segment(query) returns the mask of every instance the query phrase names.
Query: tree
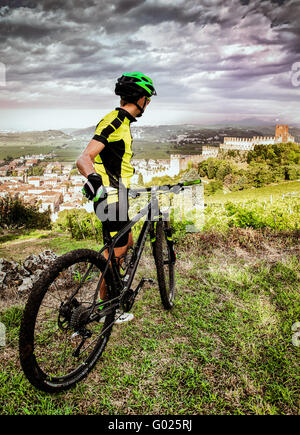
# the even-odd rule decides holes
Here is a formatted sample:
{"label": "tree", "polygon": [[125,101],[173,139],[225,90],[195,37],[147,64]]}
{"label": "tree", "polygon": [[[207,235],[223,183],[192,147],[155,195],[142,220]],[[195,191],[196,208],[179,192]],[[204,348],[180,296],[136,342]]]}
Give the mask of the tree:
{"label": "tree", "polygon": [[209,179],[213,179],[215,176],[215,162],[213,158],[210,158],[206,160],[208,161],[207,168],[207,176]]}
{"label": "tree", "polygon": [[216,172],[215,178],[220,181],[224,181],[224,178],[233,171],[228,161],[222,161],[221,162]]}
{"label": "tree", "polygon": [[210,181],[209,183],[204,185],[205,193],[205,194],[210,195],[223,190],[223,185],[221,181]]}
{"label": "tree", "polygon": [[20,198],[7,195],[6,197],[0,199],[0,228],[7,228],[11,229],[20,228],[32,229],[30,228],[46,229],[50,228],[51,224],[50,214],[50,210],[43,212],[39,212],[38,205],[36,204],[33,205],[23,202]]}

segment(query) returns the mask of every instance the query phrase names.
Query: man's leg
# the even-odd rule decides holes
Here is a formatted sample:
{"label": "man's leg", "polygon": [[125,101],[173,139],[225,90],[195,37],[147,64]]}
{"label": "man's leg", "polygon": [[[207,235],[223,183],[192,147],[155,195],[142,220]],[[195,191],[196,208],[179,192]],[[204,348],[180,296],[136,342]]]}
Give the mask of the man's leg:
{"label": "man's leg", "polygon": [[[114,254],[116,258],[119,258],[126,254],[129,247],[133,246],[133,241],[132,232],[130,232],[128,236],[128,241],[126,245],[119,247],[114,248]],[[107,292],[105,282],[103,279],[100,289],[100,299],[102,300],[106,300],[107,298]],[[107,260],[108,256],[108,250],[104,250],[104,256]],[[120,258],[120,264],[123,260],[123,258]]]}
{"label": "man's leg", "polygon": [[[128,190],[122,191],[122,195],[118,191],[118,201],[108,204],[105,209],[107,218],[102,224],[103,237],[105,242],[112,236],[121,230],[128,221],[129,223],[128,208],[129,207],[128,200]],[[124,258],[123,256],[127,253],[128,247],[133,246],[132,230],[123,236],[118,240],[117,245],[114,249],[114,253],[115,257],[120,259],[119,264],[120,265]],[[100,288],[100,299],[105,301],[108,297],[106,287],[104,279]],[[108,257],[108,250],[104,250],[104,255],[107,260]],[[100,216],[97,214],[98,218]]]}

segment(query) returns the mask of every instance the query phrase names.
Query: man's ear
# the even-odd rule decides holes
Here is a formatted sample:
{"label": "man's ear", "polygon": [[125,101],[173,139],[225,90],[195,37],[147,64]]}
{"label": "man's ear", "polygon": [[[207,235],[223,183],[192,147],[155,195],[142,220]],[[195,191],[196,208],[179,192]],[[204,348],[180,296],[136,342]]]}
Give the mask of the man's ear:
{"label": "man's ear", "polygon": [[146,97],[144,96],[143,96],[136,102],[142,107],[143,107],[145,102]]}

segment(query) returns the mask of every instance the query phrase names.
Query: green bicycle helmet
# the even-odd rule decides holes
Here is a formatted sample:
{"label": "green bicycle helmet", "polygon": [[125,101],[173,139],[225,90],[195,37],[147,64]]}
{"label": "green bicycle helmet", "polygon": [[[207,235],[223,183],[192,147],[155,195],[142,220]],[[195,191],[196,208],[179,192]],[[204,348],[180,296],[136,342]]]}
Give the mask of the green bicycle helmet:
{"label": "green bicycle helmet", "polygon": [[130,102],[135,102],[143,96],[150,97],[157,94],[152,81],[150,78],[139,72],[134,72],[132,73],[125,73],[118,79],[116,84],[115,91],[116,95],[123,97]]}

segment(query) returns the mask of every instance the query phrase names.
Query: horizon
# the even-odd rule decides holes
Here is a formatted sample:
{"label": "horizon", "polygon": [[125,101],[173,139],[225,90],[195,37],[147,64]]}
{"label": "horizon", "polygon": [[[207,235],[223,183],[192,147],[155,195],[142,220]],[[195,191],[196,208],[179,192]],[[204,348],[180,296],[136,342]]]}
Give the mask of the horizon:
{"label": "horizon", "polygon": [[243,0],[196,2],[189,0],[114,0],[110,2],[86,0],[84,6],[75,0],[60,3],[42,0],[35,5],[31,0],[2,1],[0,6],[0,130],[33,131],[58,130],[96,125],[102,117],[119,105],[119,99],[114,93],[115,80],[126,71],[141,71],[152,78],[158,95],[153,97],[150,105],[137,125],[143,126],[199,124],[204,125],[217,125],[228,119],[235,124],[243,123],[243,118],[254,118],[270,124],[300,125],[300,34],[298,28],[300,13],[300,3],[295,0],[267,0],[263,2]]}
{"label": "horizon", "polygon": [[[224,120],[219,122],[213,123],[205,123],[187,122],[183,123],[149,124],[146,125],[142,124],[134,124],[134,128],[157,128],[161,127],[192,126],[199,127],[200,129],[213,128],[227,129],[228,128],[238,128],[247,130],[256,128],[260,128],[260,129],[276,127],[276,125],[288,125],[288,128],[296,129],[300,128],[300,123],[296,125],[291,123],[275,121],[276,122],[269,122],[256,120],[256,123],[251,124],[250,122],[248,125],[249,118],[244,118],[237,121],[232,121],[232,122]],[[0,128],[0,133],[22,133],[54,131],[59,131],[63,132],[69,130],[75,131],[88,129],[93,127],[93,125],[90,125],[82,127],[69,127],[37,129],[29,129],[25,130],[19,129],[4,129]],[[244,125],[243,122],[247,122]]]}

